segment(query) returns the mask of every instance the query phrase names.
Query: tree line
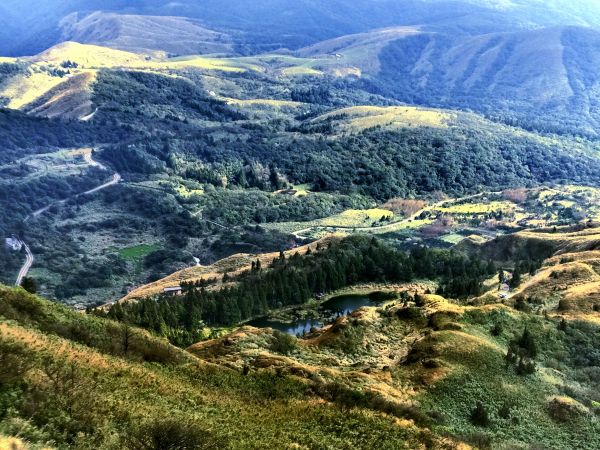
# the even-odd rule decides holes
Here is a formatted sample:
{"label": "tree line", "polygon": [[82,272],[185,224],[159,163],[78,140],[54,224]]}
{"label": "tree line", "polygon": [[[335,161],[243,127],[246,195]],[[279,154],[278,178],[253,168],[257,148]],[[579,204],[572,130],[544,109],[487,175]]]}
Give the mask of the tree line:
{"label": "tree line", "polygon": [[267,269],[255,263],[253,269],[235,277],[224,274],[224,281],[236,283],[219,290],[209,290],[202,284],[184,286],[184,295],[177,297],[160,296],[156,298],[147,298],[135,303],[116,304],[107,312],[94,312],[120,321],[144,327],[168,338],[176,345],[185,346],[200,340],[203,326],[231,326],[249,318],[266,314],[271,309],[305,303],[317,294],[329,292],[360,282],[408,282],[418,279],[439,279],[441,288],[446,295],[460,297],[479,294],[482,289],[482,281],[497,271],[495,264],[451,250],[416,248],[409,252],[399,250],[376,238],[364,236],[354,236],[330,243],[319,251],[287,257],[282,253]]}

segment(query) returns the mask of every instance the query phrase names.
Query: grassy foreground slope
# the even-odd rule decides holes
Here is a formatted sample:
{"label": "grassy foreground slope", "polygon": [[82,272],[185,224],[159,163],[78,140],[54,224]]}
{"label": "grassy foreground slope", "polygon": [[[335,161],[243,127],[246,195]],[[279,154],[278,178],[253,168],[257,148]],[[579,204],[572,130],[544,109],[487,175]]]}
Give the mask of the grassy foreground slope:
{"label": "grassy foreground slope", "polygon": [[[516,311],[503,305],[461,306],[435,295],[418,295],[401,301],[393,301],[380,308],[363,308],[302,340],[286,339],[276,332],[245,327],[232,335],[192,346],[189,350],[200,358],[241,368],[246,364],[254,370],[273,369],[285,374],[297,374],[306,378],[321,395],[352,407],[366,406],[427,427],[439,436],[451,436],[466,441],[475,448],[512,449],[546,448],[561,449],[593,449],[598,447],[598,402],[593,374],[599,345],[594,340],[599,328],[585,321],[571,321],[561,325],[561,321]],[[506,358],[508,348],[525,334],[527,329],[536,348],[535,372],[527,374]],[[474,415],[479,402],[485,420]]]}
{"label": "grassy foreground slope", "polygon": [[111,449],[131,448],[136,449],[244,449],[277,448],[385,449],[416,448],[426,442],[430,448],[458,448],[451,440],[437,438],[428,431],[367,408],[348,408],[335,402],[325,401],[303,378],[270,370],[252,370],[245,376],[243,371],[204,362],[139,330],[73,312],[16,289],[1,288],[0,297],[0,435],[15,436],[35,446],[47,445],[52,448]]}
{"label": "grassy foreground slope", "polygon": [[515,276],[510,260],[516,263],[524,256],[548,257],[535,274],[522,274],[522,282],[507,299],[495,293],[458,301],[427,293],[426,288],[413,283],[388,287],[382,306],[362,308],[298,339],[272,330],[243,327],[216,339],[196,343],[185,351],[130,325],[76,312],[15,289],[0,288],[0,436],[17,437],[34,445],[60,448],[137,449],[191,448],[398,449],[476,448],[511,449],[598,449],[600,398],[597,391],[600,362],[600,327],[597,310],[583,309],[575,313],[554,304],[521,297],[529,284],[550,268],[584,263],[597,272],[597,228],[528,231],[497,239],[479,248],[462,247],[501,262]]}

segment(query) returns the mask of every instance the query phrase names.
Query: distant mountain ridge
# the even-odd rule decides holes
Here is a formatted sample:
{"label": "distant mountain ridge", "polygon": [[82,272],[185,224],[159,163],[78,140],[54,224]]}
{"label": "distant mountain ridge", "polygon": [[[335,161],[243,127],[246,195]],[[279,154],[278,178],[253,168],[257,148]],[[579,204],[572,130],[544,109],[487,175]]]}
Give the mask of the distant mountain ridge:
{"label": "distant mountain ridge", "polygon": [[[35,54],[59,42],[62,36],[59,24],[70,14],[79,13],[83,17],[97,11],[127,15],[132,17],[141,15],[178,17],[200,20],[203,27],[227,34],[233,34],[238,51],[254,53],[284,47],[295,49],[307,46],[323,40],[384,27],[415,25],[425,26],[438,31],[446,30],[472,34],[523,29],[555,25],[600,26],[600,4],[591,0],[553,0],[549,1],[497,0],[420,0],[399,2],[394,0],[331,0],[326,2],[313,0],[255,0],[251,2],[238,0],[206,0],[202,2],[187,0],[172,2],[165,0],[136,0],[132,1],[114,0],[77,0],[66,2],[59,0],[6,0],[2,6],[3,17],[12,17],[10,25],[0,31],[0,55],[18,56]],[[177,42],[175,34],[171,42]]]}
{"label": "distant mountain ridge", "polygon": [[195,20],[180,17],[164,16],[151,16],[109,13],[98,11],[88,14],[71,13],[60,21],[61,41],[73,41],[86,44],[102,45],[121,50],[139,52],[158,50],[176,54],[191,54],[226,53],[232,50],[230,39],[227,35],[213,31],[203,27]]}
{"label": "distant mountain ridge", "polygon": [[401,101],[432,106],[456,107],[476,110],[522,126],[524,117],[538,117],[540,123],[534,124],[535,120],[528,120],[529,124],[546,131],[564,131],[573,130],[594,135],[600,124],[600,117],[598,113],[600,74],[600,30],[580,27],[553,27],[510,33],[495,33],[472,37],[458,37],[440,34],[421,34],[394,41],[383,49],[379,56],[381,69],[377,77],[383,89],[389,89]]}

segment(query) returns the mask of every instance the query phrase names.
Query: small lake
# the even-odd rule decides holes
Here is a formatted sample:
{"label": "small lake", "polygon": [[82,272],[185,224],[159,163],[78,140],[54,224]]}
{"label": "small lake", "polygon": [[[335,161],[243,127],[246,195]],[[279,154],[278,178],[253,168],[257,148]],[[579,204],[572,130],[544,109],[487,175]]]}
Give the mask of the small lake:
{"label": "small lake", "polygon": [[380,303],[372,300],[368,296],[346,295],[332,298],[321,304],[319,308],[320,319],[296,319],[292,321],[287,321],[271,320],[267,317],[263,317],[252,320],[244,324],[259,328],[272,328],[293,335],[301,335],[305,333],[309,333],[311,328],[320,328],[324,326],[326,322],[341,316],[345,316],[364,306],[376,306]]}

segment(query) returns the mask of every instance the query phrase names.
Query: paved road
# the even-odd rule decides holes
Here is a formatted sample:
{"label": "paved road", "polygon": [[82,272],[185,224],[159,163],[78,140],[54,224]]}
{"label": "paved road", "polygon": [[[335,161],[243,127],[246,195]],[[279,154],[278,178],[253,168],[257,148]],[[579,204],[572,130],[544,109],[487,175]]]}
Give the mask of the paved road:
{"label": "paved road", "polygon": [[[119,183],[123,179],[119,173],[115,173],[111,180],[99,186],[79,194],[77,194],[67,199],[60,200],[35,211],[24,219],[26,223],[29,219],[38,217],[47,211],[53,206],[66,203],[71,198],[72,198],[84,195],[89,195]],[[32,266],[34,261],[34,257],[28,245],[24,241],[20,240],[21,243],[26,251],[26,260],[19,272],[15,285],[20,286],[23,280],[27,275]],[[78,154],[82,154],[89,166],[98,167],[104,170],[110,170],[106,166],[94,160],[93,159],[92,149],[85,149]]]}
{"label": "paved road", "polygon": [[28,245],[24,241],[20,241],[25,249],[26,253],[26,262],[22,267],[18,275],[16,282],[16,286],[20,286],[23,280],[27,275],[34,262],[34,257]]}

